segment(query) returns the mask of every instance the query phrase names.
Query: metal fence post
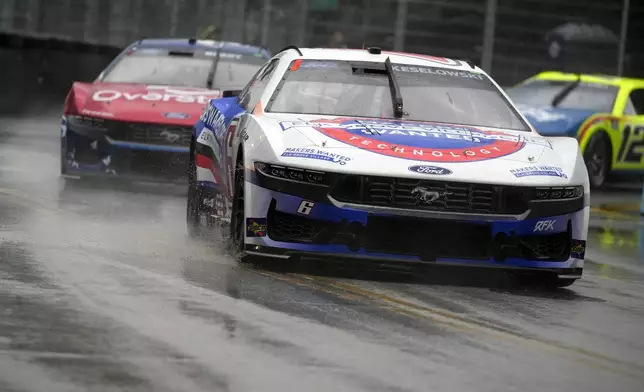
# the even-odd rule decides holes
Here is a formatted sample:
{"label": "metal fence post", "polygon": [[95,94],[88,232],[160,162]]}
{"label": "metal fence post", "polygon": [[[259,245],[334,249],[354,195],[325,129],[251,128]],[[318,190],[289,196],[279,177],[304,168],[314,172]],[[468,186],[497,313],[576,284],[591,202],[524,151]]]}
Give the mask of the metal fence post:
{"label": "metal fence post", "polygon": [[261,42],[261,46],[266,47],[268,46],[271,19],[272,7],[272,0],[264,0],[262,19]]}
{"label": "metal fence post", "polygon": [[482,68],[486,73],[491,73],[492,69],[495,34],[495,30],[497,7],[497,0],[487,0],[487,6],[485,16],[484,34],[483,43],[483,49],[481,61]]}
{"label": "metal fence post", "polygon": [[40,13],[40,1],[36,0],[29,0],[28,5],[27,27],[26,28],[27,32],[32,33],[37,33],[39,28],[38,24]]}
{"label": "metal fence post", "polygon": [[3,0],[0,4],[0,29],[7,31],[13,31],[13,24],[15,16],[15,0]]}
{"label": "metal fence post", "polygon": [[300,32],[298,35],[296,43],[298,47],[303,47],[307,45],[307,26],[309,9],[308,0],[300,0],[300,22],[299,26]]}
{"label": "metal fence post", "polygon": [[179,13],[180,7],[179,0],[173,0],[171,6],[171,16],[169,36],[174,37],[177,35],[177,31],[179,20]]}
{"label": "metal fence post", "polygon": [[617,72],[618,76],[622,76],[623,72],[625,51],[627,37],[628,19],[630,0],[623,0],[620,37],[618,57],[618,63]]}
{"label": "metal fence post", "polygon": [[640,206],[640,213],[643,217],[644,215],[644,179],[643,177],[642,186],[642,194]]}
{"label": "metal fence post", "polygon": [[397,15],[395,31],[394,36],[394,51],[403,51],[404,49],[405,33],[407,17],[407,6],[408,0],[398,0]]}

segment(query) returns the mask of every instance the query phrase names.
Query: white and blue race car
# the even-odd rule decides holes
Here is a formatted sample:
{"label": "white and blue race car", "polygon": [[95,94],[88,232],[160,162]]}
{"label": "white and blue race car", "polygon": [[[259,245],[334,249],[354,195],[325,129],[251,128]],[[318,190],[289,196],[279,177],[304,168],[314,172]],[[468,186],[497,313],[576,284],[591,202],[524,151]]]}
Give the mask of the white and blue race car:
{"label": "white and blue race car", "polygon": [[589,217],[589,188],[587,168],[575,139],[540,137],[489,75],[468,62],[430,56],[382,51],[378,48],[359,50],[333,49],[302,49],[288,47],[269,60],[254,76],[238,97],[212,99],[195,126],[190,149],[189,189],[187,217],[189,233],[198,234],[215,221],[230,227],[230,239],[241,259],[258,258],[288,259],[295,258],[371,259],[377,262],[411,262],[493,267],[532,272],[547,272],[558,278],[549,281],[556,286],[568,286],[582,275]]}

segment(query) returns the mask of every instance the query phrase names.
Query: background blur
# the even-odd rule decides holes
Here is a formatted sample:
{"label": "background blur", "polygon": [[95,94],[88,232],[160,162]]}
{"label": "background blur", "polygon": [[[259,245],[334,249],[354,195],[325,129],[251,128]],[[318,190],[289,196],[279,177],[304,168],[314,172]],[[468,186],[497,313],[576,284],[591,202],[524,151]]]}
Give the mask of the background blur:
{"label": "background blur", "polygon": [[19,106],[20,94],[34,86],[42,90],[42,96],[68,89],[72,79],[91,80],[122,47],[141,37],[198,36],[262,45],[274,51],[292,43],[301,46],[379,46],[386,49],[471,59],[481,65],[503,85],[510,85],[542,70],[553,69],[644,77],[644,2],[637,0],[306,0],[0,0],[0,83],[14,87],[11,100],[6,93],[0,100],[0,111],[8,105]]}

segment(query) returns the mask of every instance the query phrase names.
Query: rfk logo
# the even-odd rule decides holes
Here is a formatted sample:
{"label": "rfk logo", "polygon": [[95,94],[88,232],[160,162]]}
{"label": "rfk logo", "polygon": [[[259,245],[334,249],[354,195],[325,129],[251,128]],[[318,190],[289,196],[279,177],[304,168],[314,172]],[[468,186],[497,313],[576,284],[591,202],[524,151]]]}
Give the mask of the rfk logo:
{"label": "rfk logo", "polygon": [[541,221],[537,222],[534,228],[534,232],[536,232],[549,231],[554,230],[554,224],[557,222],[553,220],[547,220],[545,221]]}

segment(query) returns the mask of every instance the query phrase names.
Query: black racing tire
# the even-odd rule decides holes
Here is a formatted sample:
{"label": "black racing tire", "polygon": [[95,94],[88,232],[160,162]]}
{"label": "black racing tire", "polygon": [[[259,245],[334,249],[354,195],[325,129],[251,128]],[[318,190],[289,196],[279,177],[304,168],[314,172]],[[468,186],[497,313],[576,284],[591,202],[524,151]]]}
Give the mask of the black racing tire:
{"label": "black racing tire", "polygon": [[67,153],[66,144],[67,142],[65,138],[61,138],[61,144],[60,165],[60,171],[61,175],[63,175],[67,174]]}
{"label": "black racing tire", "polygon": [[230,231],[230,243],[233,256],[241,263],[254,263],[259,260],[255,257],[247,254],[245,248],[246,223],[245,208],[245,177],[244,158],[241,148],[235,167],[234,178],[234,187],[231,216]]}
{"label": "black racing tire", "polygon": [[245,243],[245,220],[246,222],[244,200],[245,186],[244,188],[245,177],[242,152],[240,150],[239,156],[235,165],[234,178],[234,185],[232,205],[230,231],[230,237],[233,253],[235,256],[243,258]]}
{"label": "black racing tire", "polygon": [[607,137],[602,131],[593,135],[588,144],[584,153],[584,160],[586,164],[588,172],[590,185],[591,189],[599,189],[604,186],[609,176],[610,166],[612,159],[610,142]]}
{"label": "black racing tire", "polygon": [[188,235],[193,238],[200,237],[204,231],[201,221],[202,208],[203,202],[203,193],[196,180],[196,164],[193,156],[189,161],[188,178],[188,194],[187,199],[186,220]]}

